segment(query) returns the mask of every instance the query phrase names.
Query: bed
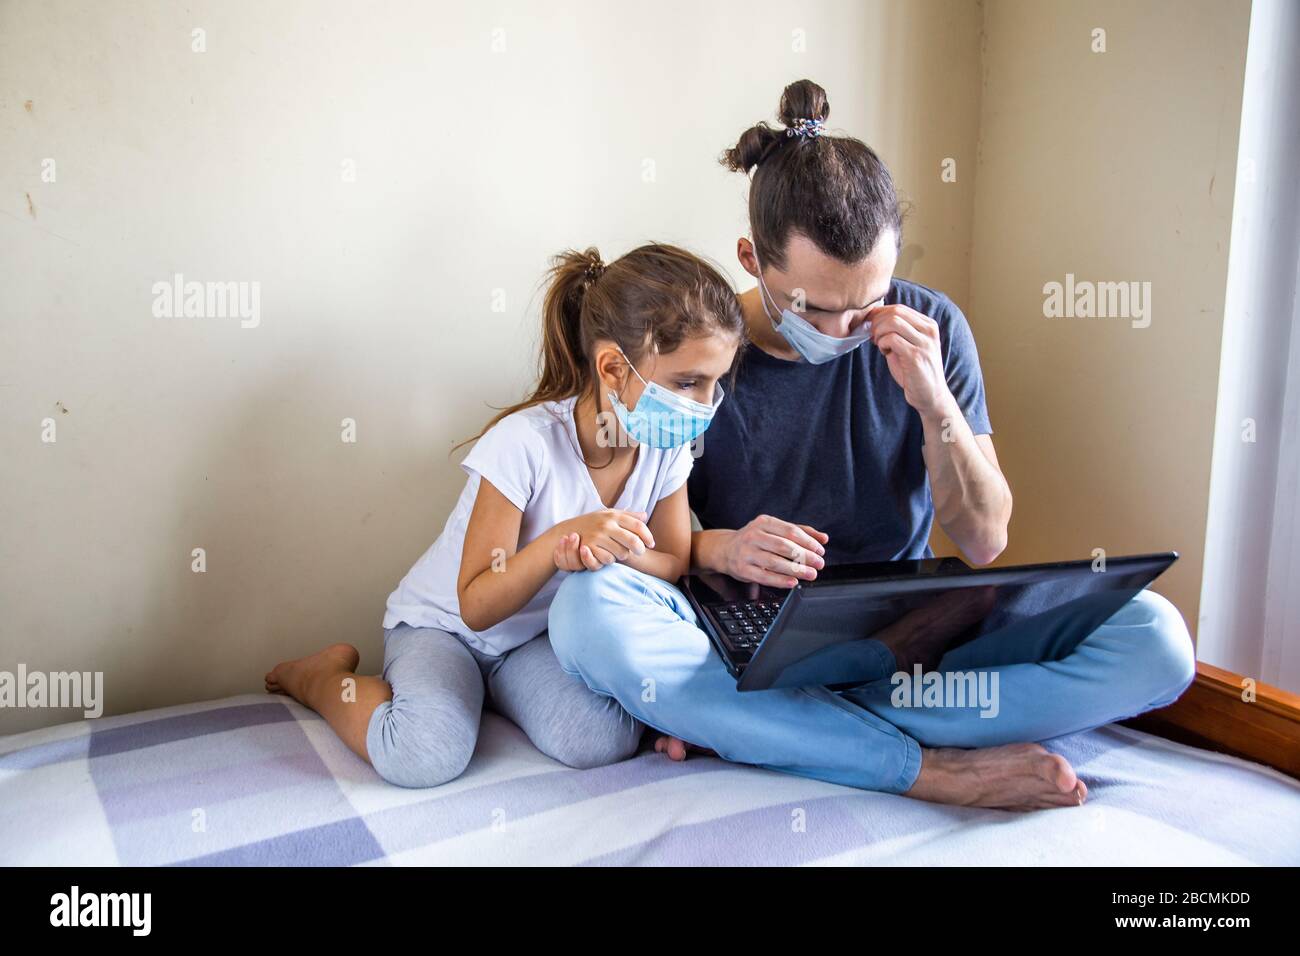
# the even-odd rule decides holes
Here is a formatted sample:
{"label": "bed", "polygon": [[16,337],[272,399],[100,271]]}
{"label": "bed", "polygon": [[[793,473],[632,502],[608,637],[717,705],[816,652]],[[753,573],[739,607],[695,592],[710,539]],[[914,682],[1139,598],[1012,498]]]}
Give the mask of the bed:
{"label": "bed", "polygon": [[1022,814],[934,805],[894,795],[864,792],[694,755],[681,764],[649,751],[612,766],[586,771],[569,770],[539,753],[511,722],[486,713],[479,746],[464,776],[440,788],[412,791],[387,784],[343,745],[316,714],[284,697],[254,694],[47,728],[0,738],[0,863],[11,865],[413,865],[425,864],[866,865],[1006,864],[1013,865],[1300,865],[1300,782],[1264,766],[1192,748],[1115,724],[1045,742],[1072,762],[1090,787],[1090,799],[1081,807]]}

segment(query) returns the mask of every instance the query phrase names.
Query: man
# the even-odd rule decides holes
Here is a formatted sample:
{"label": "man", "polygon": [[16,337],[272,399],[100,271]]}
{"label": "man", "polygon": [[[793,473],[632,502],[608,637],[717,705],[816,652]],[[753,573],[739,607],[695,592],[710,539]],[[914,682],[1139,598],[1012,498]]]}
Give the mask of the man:
{"label": "man", "polygon": [[[854,138],[828,136],[821,127],[830,110],[823,89],[805,79],[786,88],[779,109],[784,128],[753,126],[724,157],[724,164],[753,174],[749,203],[752,238],[738,240],[738,260],[758,285],[739,297],[750,341],[732,390],[707,433],[689,485],[690,502],[703,528],[693,536],[693,565],[780,588],[812,579],[826,563],[925,557],[934,518],[973,564],[987,564],[1004,550],[1013,499],[994,451],[975,343],[963,314],[942,294],[894,277],[902,220],[890,173],[872,150]],[[903,629],[880,638],[894,670],[997,671],[1000,713],[991,720],[972,708],[895,708],[890,680],[878,680],[838,693],[819,687],[739,693],[680,591],[621,564],[568,577],[551,607],[550,638],[562,667],[669,737],[669,754],[680,759],[686,739],[733,760],[840,783],[945,803],[1014,809],[1078,805],[1087,789],[1066,760],[1034,742],[1100,725],[1173,702],[1195,676],[1194,652],[1183,618],[1167,600],[1146,590],[1085,639],[1071,644],[1048,632],[1013,641],[976,640],[948,652]]]}

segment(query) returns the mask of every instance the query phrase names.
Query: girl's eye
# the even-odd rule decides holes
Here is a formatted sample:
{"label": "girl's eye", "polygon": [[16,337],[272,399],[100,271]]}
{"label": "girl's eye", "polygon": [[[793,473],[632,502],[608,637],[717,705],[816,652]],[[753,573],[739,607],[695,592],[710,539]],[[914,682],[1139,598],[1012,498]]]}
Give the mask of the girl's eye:
{"label": "girl's eye", "polygon": [[696,387],[698,383],[694,381],[678,381],[678,387],[683,390],[692,390]]}

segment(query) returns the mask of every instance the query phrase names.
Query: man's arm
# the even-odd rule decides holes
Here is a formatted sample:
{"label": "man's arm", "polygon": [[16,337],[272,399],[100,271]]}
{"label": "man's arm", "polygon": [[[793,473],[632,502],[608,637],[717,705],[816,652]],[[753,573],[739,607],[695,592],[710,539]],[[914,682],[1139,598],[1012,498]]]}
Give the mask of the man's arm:
{"label": "man's arm", "polygon": [[710,529],[708,530],[693,530],[691,538],[691,568],[693,572],[709,571],[725,573],[728,565],[728,551],[736,532],[728,529]]}
{"label": "man's arm", "polygon": [[[923,456],[929,477],[936,515],[941,526],[973,564],[989,564],[1005,549],[1012,504],[1010,489],[997,462],[991,439],[986,435],[975,436],[947,381],[938,323],[930,317],[903,305],[888,305],[871,312],[873,341],[885,356],[892,376],[903,390],[907,402],[921,416],[924,432]],[[972,350],[969,362],[976,361]]]}
{"label": "man's arm", "polygon": [[936,517],[943,529],[974,565],[988,564],[1005,549],[1012,504],[1011,492],[998,464],[991,437],[987,435],[974,435],[954,398],[944,412],[923,417],[924,438],[923,453],[930,482]]}

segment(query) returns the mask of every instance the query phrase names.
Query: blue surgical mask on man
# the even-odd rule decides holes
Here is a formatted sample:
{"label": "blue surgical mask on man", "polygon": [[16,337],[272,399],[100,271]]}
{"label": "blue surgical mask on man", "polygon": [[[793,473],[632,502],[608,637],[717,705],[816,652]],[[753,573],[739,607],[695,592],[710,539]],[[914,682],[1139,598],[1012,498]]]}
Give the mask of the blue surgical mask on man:
{"label": "blue surgical mask on man", "polygon": [[638,443],[661,449],[677,447],[691,443],[708,428],[724,396],[721,386],[715,383],[713,406],[696,402],[675,393],[653,381],[647,383],[624,354],[629,367],[645,386],[633,410],[629,410],[612,389],[607,393],[615,414],[624,431]]}
{"label": "blue surgical mask on man", "polygon": [[755,260],[758,265],[758,277],[764,309],[773,327],[804,360],[812,364],[823,364],[852,351],[870,339],[871,322],[865,322],[859,331],[842,338],[828,335],[820,331],[791,309],[782,310],[779,323],[773,319],[768,307],[768,299],[772,299],[772,308],[777,305],[767,289],[762,276],[762,268],[755,251]]}

